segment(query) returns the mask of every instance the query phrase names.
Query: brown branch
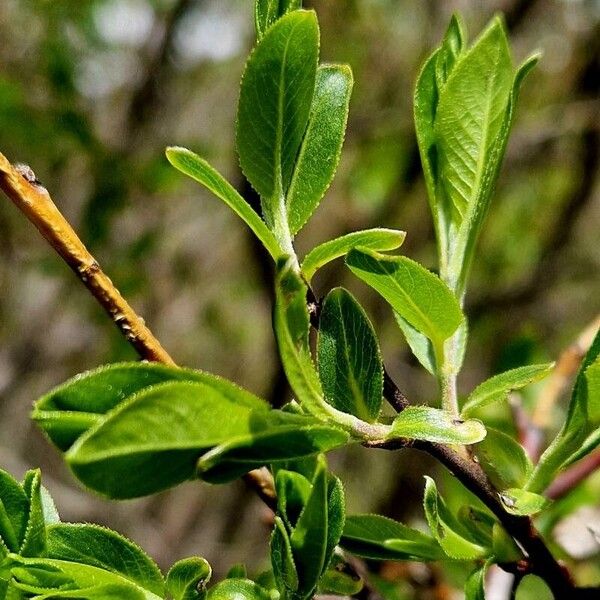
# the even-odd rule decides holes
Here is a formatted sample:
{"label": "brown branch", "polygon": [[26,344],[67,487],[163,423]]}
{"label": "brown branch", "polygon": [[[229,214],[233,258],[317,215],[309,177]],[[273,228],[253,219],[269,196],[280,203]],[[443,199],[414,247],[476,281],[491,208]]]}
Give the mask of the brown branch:
{"label": "brown branch", "polygon": [[173,360],[138,315],[122,296],[55,205],[46,189],[39,184],[28,167],[15,168],[0,152],[0,187],[16,206],[34,225],[74,272],[108,314],[127,340],[136,350],[143,359],[171,364],[175,364]]}

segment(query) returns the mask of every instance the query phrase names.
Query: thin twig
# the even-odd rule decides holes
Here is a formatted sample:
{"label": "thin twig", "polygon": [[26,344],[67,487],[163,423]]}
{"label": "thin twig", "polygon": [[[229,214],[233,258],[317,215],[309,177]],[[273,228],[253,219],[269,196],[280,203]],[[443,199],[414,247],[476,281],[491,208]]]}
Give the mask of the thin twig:
{"label": "thin twig", "polygon": [[47,190],[38,183],[30,169],[26,167],[19,169],[12,165],[2,153],[0,153],[0,187],[18,208],[36,227],[44,237],[75,273],[109,315],[125,337],[143,359],[170,364],[175,364],[173,360],[138,315],[122,296],[53,202]]}
{"label": "thin twig", "polygon": [[553,500],[560,499],[566,495],[592,474],[600,469],[600,449],[597,449],[567,469],[556,478],[546,491],[544,495]]}

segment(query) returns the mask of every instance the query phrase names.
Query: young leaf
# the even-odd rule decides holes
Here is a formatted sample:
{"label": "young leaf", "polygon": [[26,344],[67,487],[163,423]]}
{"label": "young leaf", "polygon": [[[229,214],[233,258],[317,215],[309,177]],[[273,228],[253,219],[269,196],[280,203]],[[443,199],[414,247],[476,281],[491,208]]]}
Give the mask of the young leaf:
{"label": "young leaf", "polygon": [[[0,539],[8,551],[17,552],[21,546],[27,525],[29,508],[29,500],[21,485],[8,473],[0,469]],[[3,553],[0,549],[0,559]]]}
{"label": "young leaf", "polygon": [[326,564],[328,521],[328,512],[327,507],[328,497],[327,470],[323,459],[319,465],[312,483],[311,493],[290,537],[290,541],[299,577],[299,593],[308,598],[316,587]]}
{"label": "young leaf", "polygon": [[435,539],[417,530],[413,529],[386,517],[366,514],[367,515],[352,515],[347,517],[340,543],[344,549],[358,556],[373,560],[403,560],[436,561],[444,558],[445,554]]}
{"label": "young leaf", "polygon": [[406,232],[397,230],[380,228],[350,233],[330,241],[325,242],[311,250],[304,258],[301,267],[301,271],[306,281],[310,282],[316,271],[326,264],[345,255],[351,250],[358,247],[381,251],[393,250],[401,246],[406,236]]}
{"label": "young leaf", "polygon": [[273,600],[267,590],[257,584],[247,579],[225,579],[208,590],[207,600]]}
{"label": "young leaf", "polygon": [[197,462],[197,475],[204,480],[214,483],[224,483],[237,478],[251,470],[268,464],[287,461],[326,452],[347,443],[349,438],[347,433],[308,416],[297,417],[289,424],[273,422],[254,426],[256,432],[241,436],[229,442],[221,444],[202,456]]}
{"label": "young leaf", "polygon": [[389,435],[389,439],[402,438],[425,440],[438,443],[461,444],[474,444],[484,439],[487,431],[480,421],[471,419],[466,421],[457,419],[446,411],[425,406],[408,406],[393,421]]}
{"label": "young leaf", "polygon": [[317,71],[314,94],[307,127],[298,156],[286,199],[289,228],[292,235],[296,234],[310,217],[322,199],[332,180],[338,165],[345,134],[349,105],[353,84],[352,70],[346,65],[320,65]]}
{"label": "young leaf", "polygon": [[277,495],[277,507],[278,513],[285,522],[291,531],[295,526],[297,521],[308,499],[312,488],[309,480],[304,476],[296,472],[283,469],[277,471],[275,478],[275,484]]}
{"label": "young leaf", "polygon": [[269,28],[248,60],[241,84],[237,118],[237,145],[242,170],[249,181],[261,196],[264,216],[268,225],[272,227],[280,223],[283,198],[289,185],[300,146],[307,126],[314,89],[319,49],[319,31],[315,12],[299,10],[285,15]]}
{"label": "young leaf", "polygon": [[512,488],[503,491],[500,495],[500,498],[507,511],[516,515],[532,515],[537,513],[544,509],[549,503],[548,499],[543,496],[522,489]]}
{"label": "young leaf", "polygon": [[251,435],[256,425],[269,411],[252,409],[242,404],[235,404],[216,387],[194,382],[168,382],[144,389],[110,411],[102,421],[79,438],[66,454],[66,460],[77,477],[88,487],[113,498],[127,498],[145,495],[170,487],[194,476],[197,458],[208,449],[240,436]]}
{"label": "young leaf", "polygon": [[347,256],[346,261],[352,272],[382,295],[385,300],[412,326],[431,340],[437,357],[443,357],[443,342],[455,332],[464,319],[460,306],[454,295],[438,277],[417,263],[405,257],[390,257],[365,249],[353,249]]}
{"label": "young leaf", "polygon": [[364,586],[364,582],[354,571],[349,569],[347,564],[340,558],[334,556],[332,566],[325,571],[319,583],[318,591],[319,595],[324,594],[339,596],[353,597],[361,592]]}
{"label": "young leaf", "polygon": [[237,214],[250,228],[275,260],[280,257],[283,253],[275,237],[258,214],[221,174],[216,171],[208,162],[188,149],[177,147],[169,147],[166,151],[166,155],[170,163],[180,171],[204,186],[219,198]]}
{"label": "young leaf", "polygon": [[314,414],[326,414],[322,407],[324,402],[322,388],[312,360],[309,344],[309,328],[310,324],[308,311],[306,305],[307,286],[295,272],[290,261],[280,260],[277,265],[276,288],[275,292],[276,298],[274,312],[274,328],[284,369],[289,382],[299,402],[308,410]]}
{"label": "young leaf", "polygon": [[280,590],[288,590],[292,592],[297,592],[299,584],[298,573],[295,565],[293,553],[288,533],[286,528],[282,520],[279,516],[275,516],[275,525],[271,536],[270,549],[271,562],[275,579]]}
{"label": "young leaf", "polygon": [[331,475],[328,480],[327,503],[327,520],[328,524],[327,531],[327,542],[326,547],[325,560],[322,572],[324,573],[330,564],[336,547],[340,541],[343,531],[345,520],[345,495],[343,485],[340,479]]}
{"label": "young leaf", "polygon": [[533,470],[533,466],[523,447],[507,434],[491,428],[487,428],[487,436],[475,448],[476,455],[481,465],[494,485],[499,489],[504,489],[524,486]]}
{"label": "young leaf", "polygon": [[259,410],[268,410],[268,403],[227,380],[205,372],[162,365],[157,363],[132,362],[111,364],[76,376],[51,391],[35,403],[32,417],[59,449],[65,451],[84,433],[102,420],[103,415],[136,393],[160,383],[182,381],[204,383],[215,389],[229,401]]}
{"label": "young leaf", "polygon": [[110,572],[121,575],[127,579],[161,597],[164,593],[164,579],[158,567],[150,557],[137,545],[113,531],[96,525],[84,524],[59,524],[48,527],[48,536],[46,557],[54,559],[89,565]]}
{"label": "young leaf", "polygon": [[176,562],[170,569],[167,574],[166,581],[166,589],[173,600],[197,600],[206,594],[201,592],[205,587],[211,576],[212,570],[209,563],[204,559],[200,557],[189,557]]}
{"label": "young leaf", "polygon": [[442,90],[455,65],[464,49],[465,39],[464,25],[459,15],[453,14],[444,38],[437,54],[435,62],[435,73],[437,89]]}
{"label": "young leaf", "polygon": [[536,364],[516,368],[494,376],[481,384],[470,394],[468,399],[463,407],[461,412],[463,416],[467,416],[471,414],[476,410],[493,402],[506,399],[511,391],[517,390],[542,379],[548,375],[554,367],[554,363],[547,363],[545,364]]}
{"label": "young leaf", "polygon": [[494,559],[498,562],[516,562],[523,558],[523,554],[513,539],[497,521],[493,526],[492,536],[493,544],[493,553]]}
{"label": "young leaf", "polygon": [[485,578],[487,570],[490,564],[490,561],[486,561],[483,565],[477,567],[469,576],[465,585],[465,600],[485,600]]}
{"label": "young leaf", "polygon": [[44,515],[44,511],[41,493],[41,473],[39,469],[28,471],[25,475],[23,483],[23,489],[28,499],[29,506],[26,526],[19,553],[22,557],[30,557],[42,555],[45,550],[47,541],[46,534],[46,525]]}
{"label": "young leaf", "polygon": [[321,310],[317,348],[319,375],[326,400],[337,409],[356,416],[366,422],[375,422],[381,409],[383,395],[383,369],[380,350],[375,332],[366,314],[360,305],[350,293],[342,288],[336,288],[327,295]]}
{"label": "young leaf", "polygon": [[458,524],[447,508],[443,500],[438,494],[434,481],[427,476],[424,497],[424,506],[426,518],[432,533],[446,554],[451,558],[461,560],[473,560],[485,557],[489,554],[488,549],[477,544],[465,537]]}
{"label": "young leaf", "polygon": [[260,40],[268,28],[278,19],[288,12],[301,8],[302,4],[302,0],[255,0],[255,23],[257,38]]}
{"label": "young leaf", "polygon": [[430,373],[435,376],[438,368],[436,362],[435,354],[432,343],[427,337],[412,326],[409,322],[396,312],[394,312],[394,316],[397,323],[403,333],[408,344],[413,354],[419,361],[424,368]]}

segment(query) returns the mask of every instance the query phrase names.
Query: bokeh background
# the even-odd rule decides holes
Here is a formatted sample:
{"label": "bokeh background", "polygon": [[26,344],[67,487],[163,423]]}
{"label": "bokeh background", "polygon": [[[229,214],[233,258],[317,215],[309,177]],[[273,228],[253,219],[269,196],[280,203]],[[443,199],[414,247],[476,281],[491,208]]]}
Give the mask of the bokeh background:
{"label": "bokeh background", "polygon": [[[275,350],[271,327],[272,265],[243,225],[224,205],[170,167],[163,155],[167,144],[185,145],[205,156],[247,195],[251,195],[240,174],[234,147],[234,123],[239,80],[253,37],[252,0],[1,0],[0,5],[0,150],[12,160],[29,164],[126,297],[131,301],[178,363],[217,372],[279,405],[290,396]],[[511,143],[475,261],[467,304],[471,335],[460,387],[463,394],[484,378],[509,367],[555,358],[600,311],[600,208],[598,184],[600,108],[600,1],[590,0],[304,0],[320,14],[323,60],[350,63],[356,80],[342,162],[331,190],[296,243],[300,254],[321,241],[356,229],[380,226],[400,228],[409,232],[402,252],[435,269],[435,249],[412,122],[412,92],[420,64],[442,36],[452,10],[461,10],[473,37],[498,10],[505,13],[517,62],[534,49],[544,50],[543,60],[524,86]],[[265,566],[269,514],[241,483],[219,488],[193,483],[155,497],[126,503],[108,502],[82,491],[27,416],[34,400],[54,385],[81,371],[109,362],[136,358],[93,299],[4,196],[0,200],[0,465],[18,476],[27,468],[40,466],[64,519],[105,523],[139,541],[163,567],[184,555],[203,554],[219,573],[244,560],[253,572]],[[434,466],[418,453],[389,454],[358,449],[331,457],[346,483],[349,511],[379,511],[408,521],[421,519],[422,474]],[[388,368],[407,395],[419,403],[435,399],[435,383],[411,357],[389,310],[336,262],[315,278],[316,291],[321,294],[336,285],[346,285],[363,301],[378,330]],[[406,597],[451,598],[434,571],[413,574]]]}

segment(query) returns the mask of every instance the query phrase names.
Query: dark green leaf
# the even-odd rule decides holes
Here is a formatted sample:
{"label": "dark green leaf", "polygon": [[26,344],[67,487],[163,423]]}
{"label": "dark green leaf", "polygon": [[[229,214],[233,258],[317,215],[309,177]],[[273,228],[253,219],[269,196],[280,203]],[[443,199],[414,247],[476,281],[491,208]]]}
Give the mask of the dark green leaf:
{"label": "dark green leaf", "polygon": [[368,559],[379,560],[408,560],[435,561],[446,557],[436,540],[420,531],[413,529],[386,517],[366,514],[368,515],[351,515],[346,518],[341,544],[343,548],[354,554]]}
{"label": "dark green leaf", "polygon": [[439,495],[434,481],[427,476],[424,497],[424,506],[426,518],[432,533],[446,554],[451,558],[461,560],[474,560],[484,557],[489,554],[488,549],[466,538],[464,533],[459,526],[456,520],[448,510],[443,500]]}
{"label": "dark green leaf", "polygon": [[331,475],[328,480],[327,517],[327,541],[323,573],[329,565],[333,556],[335,548],[340,541],[343,532],[345,520],[345,495],[343,485],[340,479]]}
{"label": "dark green leaf", "polygon": [[246,405],[232,402],[230,397],[226,396],[219,385],[215,386],[205,383],[171,382],[151,386],[132,396],[108,413],[99,424],[82,435],[66,454],[67,461],[75,474],[84,484],[101,493],[116,498],[127,498],[145,495],[170,487],[194,476],[197,459],[204,451],[238,437],[251,435],[258,424],[262,423],[269,413],[266,409],[253,409]]}
{"label": "dark green leaf", "polygon": [[409,406],[399,413],[392,424],[389,439],[402,438],[425,440],[438,443],[461,444],[474,444],[484,439],[487,431],[480,421],[473,419],[467,420],[457,419],[446,411],[425,406]]}
{"label": "dark green leaf", "polygon": [[[21,545],[27,525],[27,520],[29,509],[29,500],[21,485],[7,472],[0,470],[0,539],[9,551],[17,552]],[[3,553],[0,549],[0,559]]]}
{"label": "dark green leaf", "polygon": [[294,528],[301,513],[310,495],[312,487],[310,481],[304,476],[299,473],[283,469],[277,472],[275,479],[278,512],[286,523],[290,530]]}
{"label": "dark green leaf", "polygon": [[393,257],[382,255],[372,251],[354,249],[347,255],[346,262],[355,275],[359,277],[383,296],[396,312],[402,316],[412,326],[431,340],[437,357],[443,357],[443,342],[455,332],[464,319],[459,303],[446,285],[435,275],[417,263],[405,257]]}
{"label": "dark green leaf", "polygon": [[258,214],[236,190],[206,161],[196,154],[184,148],[176,147],[171,147],[165,152],[170,163],[181,172],[203,185],[220,199],[228,206],[246,223],[268,251],[273,258],[277,259],[283,253],[275,237]]}
{"label": "dark green leaf", "polygon": [[487,428],[487,435],[475,448],[476,455],[481,465],[494,485],[499,489],[524,486],[533,470],[533,466],[523,447],[508,435],[495,429]]}
{"label": "dark green leaf", "polygon": [[325,299],[321,310],[317,348],[319,375],[326,400],[337,409],[355,416],[365,421],[373,422],[378,418],[382,403],[383,385],[383,367],[376,334],[365,312],[353,296],[342,288],[336,288],[329,293]]}
{"label": "dark green leaf", "polygon": [[554,363],[548,363],[544,364],[538,364],[519,367],[503,373],[496,375],[482,383],[470,394],[468,399],[461,411],[464,416],[470,415],[477,409],[497,401],[506,399],[511,391],[517,390],[542,379],[548,375],[554,367]]}
{"label": "dark green leaf", "polygon": [[47,554],[48,558],[93,566],[106,571],[121,575],[127,579],[161,597],[164,593],[164,581],[161,573],[154,561],[148,557],[140,547],[113,531],[96,525],[86,524],[59,524],[48,527]]}
{"label": "dark green leaf", "polygon": [[166,578],[166,589],[173,600],[197,600],[201,598],[205,595],[205,587],[211,576],[212,572],[210,564],[204,559],[200,557],[188,557],[177,562],[170,568]]}
{"label": "dark green leaf", "polygon": [[246,177],[262,197],[263,214],[267,223],[272,227],[281,225],[284,197],[290,183],[295,163],[307,125],[315,84],[319,46],[319,29],[314,12],[298,10],[287,14],[277,21],[265,34],[248,60],[241,85],[237,119],[237,146],[242,169]]}
{"label": "dark green leaf", "polygon": [[300,149],[286,199],[289,227],[292,235],[296,234],[310,217],[322,199],[332,180],[338,165],[345,134],[351,92],[353,85],[352,71],[348,65],[322,65],[317,69],[314,94],[307,128]]}
{"label": "dark green leaf", "polygon": [[306,281],[310,282],[316,271],[324,265],[337,258],[344,256],[351,250],[358,247],[381,251],[392,250],[401,246],[406,236],[404,231],[380,228],[353,232],[332,240],[325,242],[311,250],[305,257],[301,266],[301,271]]}

